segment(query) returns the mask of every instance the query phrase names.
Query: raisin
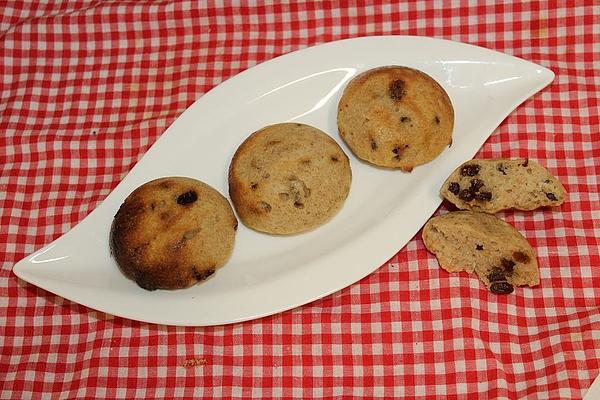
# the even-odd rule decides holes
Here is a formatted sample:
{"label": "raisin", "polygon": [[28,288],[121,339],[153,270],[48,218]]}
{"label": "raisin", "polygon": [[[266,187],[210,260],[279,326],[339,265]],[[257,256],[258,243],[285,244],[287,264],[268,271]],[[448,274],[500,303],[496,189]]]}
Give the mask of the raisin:
{"label": "raisin", "polygon": [[506,281],[506,277],[505,273],[501,268],[495,267],[494,267],[487,276],[488,280],[491,282],[493,282]]}
{"label": "raisin", "polygon": [[477,192],[481,189],[480,188],[484,186],[484,182],[482,180],[475,178],[476,179],[472,179],[470,183],[470,190],[472,190],[473,192]]}
{"label": "raisin", "polygon": [[483,191],[485,192],[480,192],[475,195],[475,197],[477,200],[484,201],[490,201],[492,198],[492,194],[491,192]]}
{"label": "raisin", "polygon": [[294,203],[294,207],[299,208],[297,209],[302,209],[304,208],[304,204],[298,201],[295,201]]}
{"label": "raisin", "polygon": [[254,190],[256,190],[258,188],[258,184],[256,183],[252,183],[251,185],[251,189]]}
{"label": "raisin", "polygon": [[501,264],[505,271],[511,273],[513,270],[514,265],[515,267],[515,262],[512,260],[507,259],[505,258],[501,258]]}
{"label": "raisin", "polygon": [[395,154],[392,158],[392,159],[397,161],[401,159],[400,158],[404,149],[408,148],[408,145],[397,145],[392,149],[392,153]]}
{"label": "raisin", "polygon": [[406,123],[411,121],[411,118],[406,116],[403,116],[403,118],[402,116],[400,120],[402,123]]}
{"label": "raisin", "polygon": [[550,200],[553,201],[557,201],[557,198],[554,193],[546,193],[546,197]]}
{"label": "raisin", "polygon": [[377,148],[378,147],[376,142],[375,141],[371,141],[371,148],[372,150],[376,150]]}
{"label": "raisin", "polygon": [[484,246],[479,244],[476,244],[476,250],[480,251],[484,250]]}
{"label": "raisin", "polygon": [[451,182],[448,187],[448,191],[454,194],[454,195],[458,195],[460,191],[460,187],[459,183],[455,182]]}
{"label": "raisin", "polygon": [[480,166],[476,164],[469,164],[462,167],[460,173],[463,176],[474,176],[478,174],[480,169]]}
{"label": "raisin", "polygon": [[513,285],[505,281],[498,281],[500,282],[495,282],[491,285],[490,289],[492,293],[499,294],[508,294],[513,293],[514,289]]}
{"label": "raisin", "polygon": [[459,199],[467,202],[473,200],[473,199],[475,195],[470,189],[464,189],[460,191],[459,195]]}
{"label": "raisin", "polygon": [[179,205],[183,205],[190,204],[194,202],[198,199],[197,193],[193,190],[189,191],[179,195],[177,198],[177,202]]}
{"label": "raisin", "polygon": [[435,123],[439,125],[440,123],[440,118],[436,115],[434,119]]}
{"label": "raisin", "polygon": [[522,164],[521,165],[521,166],[526,167],[528,166],[528,161],[529,161],[527,157]]}
{"label": "raisin", "polygon": [[501,172],[502,172],[503,175],[507,175],[506,172],[506,166],[503,166],[505,165],[501,163],[497,166],[497,170]]}
{"label": "raisin", "polygon": [[339,158],[337,156],[333,155],[332,157],[331,155],[331,161],[336,162],[340,161],[339,160]]}
{"label": "raisin", "polygon": [[512,253],[513,257],[517,262],[524,263],[528,263],[530,260],[529,256],[526,254],[520,251],[516,251]]}
{"label": "raisin", "polygon": [[405,87],[405,83],[403,80],[397,79],[399,80],[395,80],[390,84],[389,89],[389,94],[392,99],[398,101],[400,101],[405,94],[406,94]]}

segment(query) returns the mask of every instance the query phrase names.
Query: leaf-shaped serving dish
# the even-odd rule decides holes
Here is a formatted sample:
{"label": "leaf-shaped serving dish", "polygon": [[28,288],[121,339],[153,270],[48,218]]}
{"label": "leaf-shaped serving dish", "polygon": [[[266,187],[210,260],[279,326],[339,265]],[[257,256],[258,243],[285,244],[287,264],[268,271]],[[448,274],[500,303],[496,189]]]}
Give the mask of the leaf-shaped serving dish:
{"label": "leaf-shaped serving dish", "polygon": [[[256,66],[222,83],[194,103],[172,124],[128,175],[98,208],[64,236],[19,262],[14,268],[15,274],[24,280],[70,300],[104,312],[137,320],[164,324],[198,326],[232,323],[268,315],[299,306],[344,288],[374,271],[410,240],[440,204],[439,187],[456,166],[473,156],[493,131],[516,106],[551,82],[555,76],[550,70],[520,59],[476,46],[425,37],[385,36],[359,38],[333,42],[290,53]],[[130,192],[143,183],[160,176],[188,176],[203,180],[227,196],[227,173],[230,160],[238,146],[250,133],[266,125],[286,121],[298,121],[318,127],[333,137],[349,155],[353,174],[351,192],[341,211],[327,224],[311,232],[289,237],[279,237],[258,233],[240,225],[232,258],[212,278],[188,290],[146,292],[122,274],[111,257],[108,241],[111,222],[120,205]],[[384,65],[404,65],[422,70],[437,80],[448,92],[455,110],[454,143],[432,162],[415,168],[412,173],[375,168],[357,160],[339,137],[336,123],[337,103],[347,82],[361,71]]]}

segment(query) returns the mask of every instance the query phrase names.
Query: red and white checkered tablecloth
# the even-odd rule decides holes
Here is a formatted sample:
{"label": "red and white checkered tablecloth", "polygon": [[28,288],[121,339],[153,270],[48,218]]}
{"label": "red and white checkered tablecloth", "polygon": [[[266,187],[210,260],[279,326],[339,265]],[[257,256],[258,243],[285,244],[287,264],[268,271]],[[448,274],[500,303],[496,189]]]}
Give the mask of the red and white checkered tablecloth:
{"label": "red and white checkered tablecloth", "polygon": [[[600,7],[592,0],[551,8],[547,2],[477,3],[458,0],[445,2],[418,1],[400,4],[327,2],[252,2],[235,6],[213,1],[84,1],[40,2],[32,0],[3,2],[0,8],[0,186],[0,398],[152,398],[159,397],[290,398],[362,398],[385,397],[418,398],[581,398],[600,370],[600,122]],[[470,43],[511,54],[553,69],[556,81],[513,112],[483,146],[477,157],[532,157],[548,167],[566,186],[570,199],[559,208],[533,212],[504,212],[499,216],[516,226],[537,249],[542,285],[505,296],[490,295],[474,276],[446,274],[424,247],[419,234],[377,271],[346,289],[305,306],[262,319],[232,325],[202,328],[167,327],[137,322],[100,313],[61,298],[17,279],[11,269],[17,261],[68,231],[103,200],[161,134],[195,100],[222,81],[251,66],[287,52],[338,39],[381,34],[422,35]]]}

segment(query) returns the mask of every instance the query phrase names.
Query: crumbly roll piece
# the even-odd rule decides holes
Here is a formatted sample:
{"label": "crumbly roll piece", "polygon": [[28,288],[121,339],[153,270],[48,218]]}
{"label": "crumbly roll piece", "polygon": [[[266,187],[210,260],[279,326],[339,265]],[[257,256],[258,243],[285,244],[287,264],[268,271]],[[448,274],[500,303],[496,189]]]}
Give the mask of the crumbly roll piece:
{"label": "crumbly roll piece", "polygon": [[440,191],[441,195],[460,209],[493,213],[507,209],[531,210],[546,206],[557,206],[563,203],[566,196],[566,192],[562,184],[543,167],[533,160],[523,159],[493,159],[489,160],[471,160],[464,163],[460,166],[447,178]]}
{"label": "crumbly roll piece", "polygon": [[513,292],[515,286],[529,285],[534,286],[539,284],[539,276],[538,267],[534,251],[528,242],[514,227],[502,220],[490,214],[468,211],[458,211],[431,218],[424,227],[422,235],[426,248],[435,255],[441,267],[449,272],[456,272],[465,271],[470,273],[475,272],[483,283],[493,292],[499,294],[507,294]]}
{"label": "crumbly roll piece", "polygon": [[348,157],[333,139],[318,129],[304,124],[296,123],[283,123],[266,127],[252,134],[240,145],[231,162],[229,172],[229,193],[240,220],[247,226],[258,231],[274,234],[295,234],[313,229],[329,221],[341,208],[349,192],[352,176]]}
{"label": "crumbly roll piece", "polygon": [[340,135],[357,157],[374,165],[402,170],[409,172],[416,166],[433,160],[451,143],[454,123],[454,111],[450,98],[441,85],[425,73],[411,68],[398,66],[387,66],[366,71],[353,79],[347,86],[340,100],[338,110],[338,127]]}
{"label": "crumbly roll piece", "polygon": [[180,177],[165,177],[148,182],[138,188],[127,197],[115,216],[111,229],[110,242],[112,254],[123,273],[143,288],[148,290],[163,289],[179,289],[186,288],[206,279],[228,260],[232,252],[237,226],[237,220],[227,199],[209,185],[195,179]]}

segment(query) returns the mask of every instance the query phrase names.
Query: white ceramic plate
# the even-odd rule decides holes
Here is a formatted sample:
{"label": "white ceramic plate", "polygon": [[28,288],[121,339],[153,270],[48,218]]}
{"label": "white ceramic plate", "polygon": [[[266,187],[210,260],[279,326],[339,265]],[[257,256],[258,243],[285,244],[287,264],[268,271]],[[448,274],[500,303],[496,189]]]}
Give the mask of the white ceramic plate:
{"label": "white ceramic plate", "polygon": [[[14,268],[15,274],[24,280],[70,300],[104,312],[137,320],[164,324],[198,326],[238,322],[272,314],[305,304],[339,290],[368,275],[390,258],[412,238],[440,204],[439,189],[445,178],[457,165],[472,157],[501,121],[523,101],[550,83],[555,75],[550,70],[523,60],[475,46],[424,37],[387,36],[358,38],[329,43],[288,54],[256,66],[224,82],[191,105],[166,131],[135,167],[98,208],[64,236],[21,261]],[[311,232],[291,237],[278,237],[257,233],[240,224],[232,259],[209,280],[186,290],[147,292],[124,277],[110,256],[108,241],[112,218],[127,195],[136,187],[154,178],[172,175],[195,177],[227,195],[227,172],[230,160],[238,145],[252,132],[266,125],[284,121],[297,121],[313,125],[327,132],[341,145],[350,157],[353,176],[351,191],[342,211],[329,223]],[[420,69],[436,79],[448,92],[455,109],[454,144],[431,163],[415,168],[411,174],[372,167],[357,160],[338,136],[336,122],[337,103],[347,82],[358,73],[370,68],[389,64],[404,65]]]}

